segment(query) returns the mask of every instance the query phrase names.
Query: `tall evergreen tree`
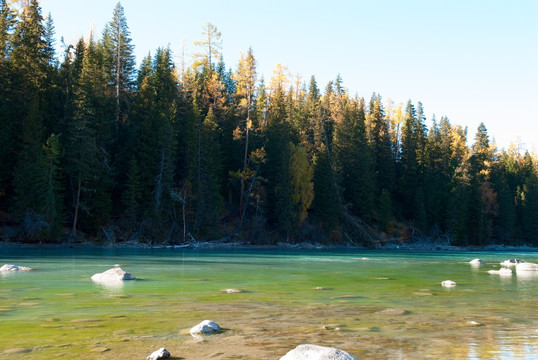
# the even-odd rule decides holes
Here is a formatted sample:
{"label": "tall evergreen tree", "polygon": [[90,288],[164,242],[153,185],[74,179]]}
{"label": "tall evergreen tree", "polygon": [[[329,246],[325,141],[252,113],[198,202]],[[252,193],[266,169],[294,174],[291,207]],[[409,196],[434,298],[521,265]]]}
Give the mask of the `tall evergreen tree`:
{"label": "tall evergreen tree", "polygon": [[346,102],[343,106],[341,110],[343,114],[340,121],[336,124],[333,144],[335,157],[335,161],[337,173],[340,179],[340,184],[343,190],[343,200],[350,203],[352,213],[368,222],[373,214],[374,206],[373,201],[374,179],[374,175],[372,159],[366,133],[364,103],[362,99],[354,103]]}
{"label": "tall evergreen tree", "polygon": [[373,94],[370,101],[368,117],[367,116],[369,132],[368,130],[370,147],[372,148],[375,184],[376,184],[375,191],[376,201],[379,205],[379,200],[381,195],[381,191],[385,189],[391,193],[394,185],[394,166],[392,154],[392,149],[388,124],[385,121],[383,108],[380,95]]}
{"label": "tall evergreen tree", "polygon": [[244,132],[245,141],[243,159],[241,179],[240,199],[239,208],[241,218],[243,218],[244,210],[245,182],[250,180],[247,177],[247,161],[249,153],[249,137],[250,131],[253,127],[253,123],[251,117],[252,110],[254,102],[254,95],[256,80],[256,63],[253,54],[252,49],[250,49],[245,57],[241,56],[237,72],[234,77],[237,84],[236,89],[236,94],[239,98],[239,104],[240,118],[245,117],[244,131],[239,126],[237,129],[237,135]]}
{"label": "tall evergreen tree", "polygon": [[117,123],[121,123],[125,122],[128,114],[128,106],[135,82],[135,64],[134,47],[131,43],[130,33],[122,5],[118,2],[113,12],[113,17],[104,30],[102,42],[104,49],[104,64],[106,72],[108,84],[110,88],[111,94],[115,101],[115,119]]}

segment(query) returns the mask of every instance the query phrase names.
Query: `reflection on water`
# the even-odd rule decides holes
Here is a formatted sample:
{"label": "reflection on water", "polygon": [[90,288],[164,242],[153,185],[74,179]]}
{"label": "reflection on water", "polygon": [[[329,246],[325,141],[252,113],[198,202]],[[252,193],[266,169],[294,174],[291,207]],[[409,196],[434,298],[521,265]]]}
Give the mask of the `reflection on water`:
{"label": "reflection on water", "polygon": [[523,281],[534,280],[538,280],[538,271],[520,271],[516,273],[517,277],[517,279]]}
{"label": "reflection on water", "polygon": [[97,288],[107,294],[115,294],[122,293],[125,284],[124,281],[115,279],[113,280],[98,280],[92,279]]}
{"label": "reflection on water", "polygon": [[[491,253],[475,254],[459,253],[354,252],[214,251],[158,251],[110,250],[61,252],[57,250],[35,254],[5,253],[0,261],[24,262],[40,270],[0,278],[0,359],[9,358],[5,350],[24,348],[34,349],[28,357],[36,360],[67,357],[91,359],[120,358],[142,358],[162,346],[186,360],[207,358],[222,359],[277,359],[302,342],[341,348],[358,358],[393,359],[447,358],[456,359],[536,359],[538,313],[535,306],[538,293],[538,272],[521,272],[509,277],[492,276],[486,271],[499,268],[499,262],[510,255]],[[132,271],[146,280],[126,283],[122,281],[92,283],[90,276],[109,264],[127,263]],[[206,318],[220,323],[224,331],[217,335],[203,336],[201,343],[190,336],[188,330]],[[469,267],[468,261],[478,255],[486,261],[480,268]],[[536,263],[538,254],[509,254]],[[444,289],[440,283],[448,278],[459,284],[451,289]],[[241,293],[229,294],[220,290],[229,288],[243,289]]]}

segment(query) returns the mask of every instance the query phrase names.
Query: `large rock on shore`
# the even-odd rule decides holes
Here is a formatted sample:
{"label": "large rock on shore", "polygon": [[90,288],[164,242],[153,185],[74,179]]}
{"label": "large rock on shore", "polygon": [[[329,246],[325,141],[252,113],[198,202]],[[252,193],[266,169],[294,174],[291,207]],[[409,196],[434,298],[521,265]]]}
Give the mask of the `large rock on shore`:
{"label": "large rock on shore", "polygon": [[303,344],[298,346],[294,349],[288,352],[287,354],[280,358],[280,360],[357,360],[345,351],[330,347],[326,347],[315,345],[307,344]]}
{"label": "large rock on shore", "polygon": [[209,320],[205,320],[200,323],[192,328],[189,331],[191,335],[206,335],[215,333],[220,331],[221,329],[219,325],[215,322]]}
{"label": "large rock on shore", "polygon": [[159,350],[155,351],[150,355],[147,358],[147,360],[158,360],[163,359],[170,358],[171,355],[169,351],[168,351],[164,348],[160,348]]}
{"label": "large rock on shore", "polygon": [[4,265],[0,267],[0,272],[15,271],[28,271],[33,270],[29,267],[20,266],[9,264],[4,264]]}
{"label": "large rock on shore", "polygon": [[91,280],[98,283],[104,283],[117,282],[125,280],[136,280],[136,277],[129,273],[125,271],[120,267],[116,267],[106,271],[102,273],[98,273],[92,276]]}

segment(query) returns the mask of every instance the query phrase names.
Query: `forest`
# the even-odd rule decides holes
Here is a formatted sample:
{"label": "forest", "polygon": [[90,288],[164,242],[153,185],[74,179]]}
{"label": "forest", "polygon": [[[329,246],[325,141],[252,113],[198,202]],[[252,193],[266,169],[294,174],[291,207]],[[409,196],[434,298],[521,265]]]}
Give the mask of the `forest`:
{"label": "forest", "polygon": [[369,99],[350,95],[339,75],[321,90],[313,76],[306,82],[289,74],[285,66],[277,65],[270,80],[258,78],[253,50],[246,50],[235,69],[227,67],[222,57],[221,33],[210,22],[203,27],[197,47],[199,51],[190,64],[175,65],[170,48],[160,48],[137,64],[123,7],[118,3],[102,35],[92,34],[57,54],[54,25],[51,16],[43,17],[37,0],[30,0],[16,9],[8,0],[0,0],[0,223],[3,241],[68,243],[84,240],[165,244],[182,244],[203,240],[229,239],[246,244],[275,244],[279,242],[372,245],[380,239],[447,239],[451,244],[463,246],[497,244],[538,246],[538,162],[535,155],[513,146],[500,150],[490,139],[484,123],[473,133],[443,117],[426,121],[422,103],[397,104],[386,102],[375,92]]}

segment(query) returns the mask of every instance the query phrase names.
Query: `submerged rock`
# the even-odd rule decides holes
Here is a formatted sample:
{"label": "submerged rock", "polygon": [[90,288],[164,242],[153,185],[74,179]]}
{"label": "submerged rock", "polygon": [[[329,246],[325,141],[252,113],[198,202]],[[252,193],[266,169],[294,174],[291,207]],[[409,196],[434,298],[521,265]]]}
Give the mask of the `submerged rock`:
{"label": "submerged rock", "polygon": [[512,276],[512,270],[506,268],[502,268],[498,270],[489,270],[488,273],[491,274],[497,274],[501,276]]}
{"label": "submerged rock", "polygon": [[223,289],[219,291],[229,294],[238,293],[242,293],[243,291],[239,289],[230,288],[228,289]]}
{"label": "submerged rock", "polygon": [[20,266],[9,264],[4,264],[4,265],[0,267],[0,272],[9,271],[28,271],[33,270],[29,267]]}
{"label": "submerged rock", "polygon": [[215,322],[209,320],[205,320],[200,323],[192,328],[189,331],[191,335],[198,335],[203,334],[207,335],[208,334],[212,334],[220,331],[221,329],[219,325]]}
{"label": "submerged rock", "polygon": [[298,346],[294,349],[288,352],[287,354],[280,358],[280,360],[357,360],[345,351],[330,347],[326,347],[315,345],[307,344],[303,344]]}
{"label": "submerged rock", "polygon": [[481,259],[478,258],[474,259],[468,262],[472,265],[479,265],[483,264],[483,261]]}
{"label": "submerged rock", "polygon": [[516,272],[527,271],[538,271],[538,264],[532,263],[522,262],[524,263],[517,263],[516,266]]}
{"label": "submerged rock", "polygon": [[525,263],[525,261],[520,259],[514,258],[513,259],[509,259],[502,262],[500,264],[504,266],[514,266],[521,263]]}
{"label": "submerged rock", "polygon": [[147,357],[147,360],[156,360],[170,358],[171,355],[169,351],[167,351],[164,347],[159,349],[158,350],[153,352],[152,354]]}
{"label": "submerged rock", "polygon": [[453,281],[449,280],[444,280],[446,281],[442,281],[441,284],[443,287],[447,287],[448,288],[457,286],[457,283]]}
{"label": "submerged rock", "polygon": [[98,273],[92,276],[91,280],[95,282],[101,283],[116,282],[126,280],[136,280],[136,277],[129,273],[125,271],[120,267],[116,267],[106,271],[102,273]]}
{"label": "submerged rock", "polygon": [[388,315],[397,316],[409,314],[407,313],[409,312],[403,309],[396,309],[390,308],[392,309],[387,309],[379,311],[376,312],[376,314]]}

